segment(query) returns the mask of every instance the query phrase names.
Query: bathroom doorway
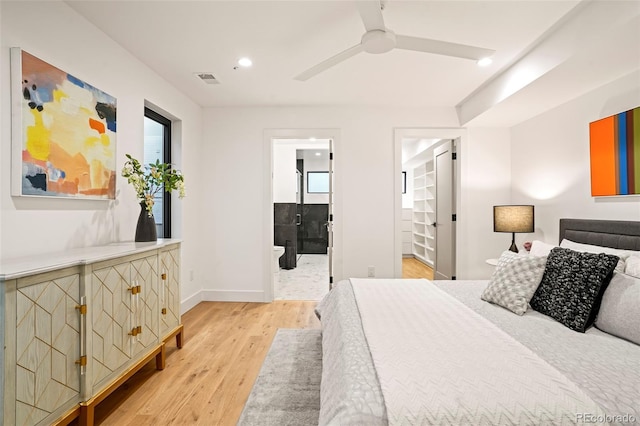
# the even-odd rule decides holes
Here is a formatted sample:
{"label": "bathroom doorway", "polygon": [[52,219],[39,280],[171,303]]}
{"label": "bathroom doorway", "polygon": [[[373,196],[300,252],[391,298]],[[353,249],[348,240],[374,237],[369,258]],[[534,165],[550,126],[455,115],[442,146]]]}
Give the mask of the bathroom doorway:
{"label": "bathroom doorway", "polygon": [[333,187],[332,140],[316,138],[272,138],[272,172],[273,231],[274,255],[272,268],[273,276],[273,298],[277,300],[319,300],[329,291],[332,274],[332,225]]}

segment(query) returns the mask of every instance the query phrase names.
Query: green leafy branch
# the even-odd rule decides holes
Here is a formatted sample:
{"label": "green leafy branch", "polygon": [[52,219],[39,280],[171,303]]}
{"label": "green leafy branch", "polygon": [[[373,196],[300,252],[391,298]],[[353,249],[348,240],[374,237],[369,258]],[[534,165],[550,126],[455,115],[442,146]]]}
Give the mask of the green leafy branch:
{"label": "green leafy branch", "polygon": [[122,176],[127,178],[128,183],[134,187],[140,202],[145,202],[146,208],[150,217],[152,214],[152,209],[154,202],[154,196],[163,190],[170,192],[173,190],[178,190],[180,199],[186,195],[184,181],[184,177],[181,171],[174,169],[172,164],[166,163],[161,163],[157,159],[155,163],[151,163],[144,165],[129,154],[125,154],[127,158],[122,170]]}

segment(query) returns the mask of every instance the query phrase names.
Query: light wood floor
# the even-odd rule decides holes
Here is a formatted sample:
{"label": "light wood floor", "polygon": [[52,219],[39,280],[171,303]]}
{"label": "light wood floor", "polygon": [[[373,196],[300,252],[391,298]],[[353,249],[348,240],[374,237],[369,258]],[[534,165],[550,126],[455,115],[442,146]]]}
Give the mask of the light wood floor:
{"label": "light wood floor", "polygon": [[282,328],[319,328],[320,324],[313,311],[317,302],[299,301],[276,301],[269,304],[253,303],[203,302],[182,316],[185,329],[185,341],[182,349],[177,349],[173,340],[167,350],[166,368],[162,371],[156,371],[154,361],[148,364],[96,408],[96,424],[109,425],[235,425],[241,413],[277,329]]}
{"label": "light wood floor", "polygon": [[402,278],[424,278],[428,279],[433,280],[434,276],[434,272],[433,269],[420,261],[414,258],[402,258]]}
{"label": "light wood floor", "polygon": [[[241,413],[277,329],[282,328],[319,328],[320,324],[313,311],[317,302],[301,301],[276,301],[270,304],[251,303],[205,302],[199,304],[182,317],[185,328],[185,341],[182,349],[177,349],[173,340],[168,346],[165,371],[156,371],[154,361],[148,364],[111,395],[96,408],[96,424],[107,425],[235,425]],[[403,260],[403,278],[424,278],[433,279],[433,270],[416,259],[407,258]]]}

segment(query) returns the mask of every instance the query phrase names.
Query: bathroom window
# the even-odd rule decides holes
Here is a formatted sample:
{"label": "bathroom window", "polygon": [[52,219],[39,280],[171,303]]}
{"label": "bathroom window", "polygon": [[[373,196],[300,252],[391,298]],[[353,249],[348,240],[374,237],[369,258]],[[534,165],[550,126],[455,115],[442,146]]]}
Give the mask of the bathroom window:
{"label": "bathroom window", "polygon": [[[158,160],[163,163],[171,163],[171,121],[165,117],[150,109],[145,107],[144,128],[144,164],[154,163]],[[171,238],[171,201],[169,193],[163,191],[155,195],[153,211],[157,229],[157,234],[159,238]]]}
{"label": "bathroom window", "polygon": [[307,193],[329,193],[329,172],[319,171],[308,171],[307,174]]}

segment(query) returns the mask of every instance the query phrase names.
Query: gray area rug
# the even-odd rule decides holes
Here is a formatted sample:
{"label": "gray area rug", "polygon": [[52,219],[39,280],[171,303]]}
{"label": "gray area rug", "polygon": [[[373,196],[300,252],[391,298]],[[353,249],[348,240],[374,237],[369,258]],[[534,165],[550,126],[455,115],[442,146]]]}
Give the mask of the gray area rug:
{"label": "gray area rug", "polygon": [[320,386],[322,367],[321,331],[316,329],[309,330],[299,329],[278,329],[274,339],[237,424],[242,426],[299,425],[317,425],[320,405]]}

